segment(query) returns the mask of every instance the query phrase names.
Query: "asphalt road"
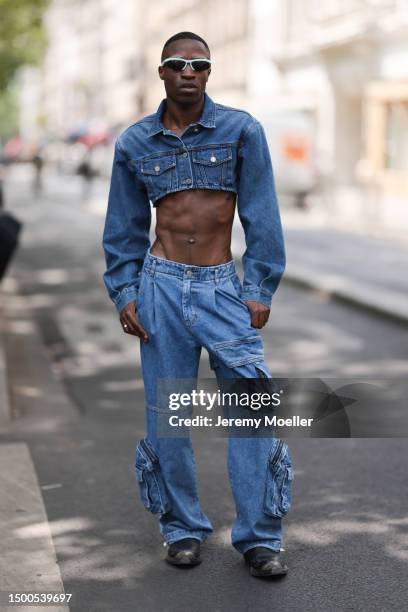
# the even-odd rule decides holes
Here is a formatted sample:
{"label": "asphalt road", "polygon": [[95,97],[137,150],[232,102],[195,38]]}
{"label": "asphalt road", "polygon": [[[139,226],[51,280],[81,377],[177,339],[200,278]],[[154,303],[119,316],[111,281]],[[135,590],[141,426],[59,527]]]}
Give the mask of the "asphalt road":
{"label": "asphalt road", "polygon": [[[203,564],[186,573],[169,566],[161,560],[165,553],[154,518],[144,510],[138,496],[133,471],[134,444],[144,435],[143,391],[137,340],[122,333],[115,311],[102,286],[103,258],[101,242],[106,187],[99,185],[88,202],[81,201],[80,186],[73,180],[49,178],[46,194],[38,200],[29,197],[24,170],[8,184],[9,205],[26,223],[23,244],[10,273],[17,290],[8,307],[10,326],[7,335],[7,350],[16,418],[12,431],[1,434],[0,441],[22,440],[28,443],[40,482],[66,592],[73,592],[72,610],[217,611],[275,610],[294,611],[366,610],[371,611],[405,610],[407,601],[408,533],[406,464],[407,448],[406,439],[297,439],[290,442],[295,471],[292,508],[284,523],[284,548],[290,572],[282,581],[267,582],[251,578],[240,556],[230,545],[229,532],[235,514],[225,466],[225,440],[196,438],[197,466],[201,504],[215,526],[214,536],[203,547]],[[274,301],[270,321],[263,333],[267,360],[275,376],[406,377],[408,328],[282,284]],[[205,357],[200,367],[201,376],[211,376]]]}

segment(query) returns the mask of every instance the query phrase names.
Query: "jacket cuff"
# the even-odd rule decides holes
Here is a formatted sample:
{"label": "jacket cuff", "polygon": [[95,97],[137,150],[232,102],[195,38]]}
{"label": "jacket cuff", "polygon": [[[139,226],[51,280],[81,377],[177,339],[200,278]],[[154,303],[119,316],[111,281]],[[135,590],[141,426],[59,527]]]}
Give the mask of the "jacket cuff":
{"label": "jacket cuff", "polygon": [[123,289],[119,297],[115,302],[115,305],[119,313],[120,314],[123,309],[127,304],[133,300],[137,302],[138,291],[138,287],[134,286]]}
{"label": "jacket cuff", "polygon": [[272,295],[270,293],[266,292],[260,288],[255,286],[249,286],[247,287],[243,286],[241,293],[241,299],[245,301],[253,301],[264,304],[270,308],[272,299]]}

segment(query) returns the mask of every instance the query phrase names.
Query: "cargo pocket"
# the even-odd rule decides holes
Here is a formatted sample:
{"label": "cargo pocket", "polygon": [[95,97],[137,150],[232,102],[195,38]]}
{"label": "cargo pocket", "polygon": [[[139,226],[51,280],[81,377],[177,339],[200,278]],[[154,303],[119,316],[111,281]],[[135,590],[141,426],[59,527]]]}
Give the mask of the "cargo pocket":
{"label": "cargo pocket", "polygon": [[290,510],[292,495],[292,483],[294,475],[289,449],[286,443],[279,439],[277,446],[270,452],[266,473],[266,477],[264,503],[264,510],[265,514],[277,517],[283,517]]}
{"label": "cargo pocket", "polygon": [[146,438],[141,440],[136,449],[135,467],[137,480],[138,480],[141,499],[146,509],[155,514],[162,514],[170,511],[170,506],[165,487],[158,458],[153,448]]}

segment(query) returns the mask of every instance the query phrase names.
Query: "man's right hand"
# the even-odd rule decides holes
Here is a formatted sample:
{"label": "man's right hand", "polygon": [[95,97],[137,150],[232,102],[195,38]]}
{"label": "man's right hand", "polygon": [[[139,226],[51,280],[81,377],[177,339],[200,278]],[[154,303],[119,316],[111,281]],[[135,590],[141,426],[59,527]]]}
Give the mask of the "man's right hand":
{"label": "man's right hand", "polygon": [[148,340],[148,334],[141,325],[138,319],[136,308],[136,304],[135,299],[126,305],[122,310],[120,314],[120,320],[122,327],[123,331],[128,334],[134,335],[140,338],[145,342],[149,341]]}

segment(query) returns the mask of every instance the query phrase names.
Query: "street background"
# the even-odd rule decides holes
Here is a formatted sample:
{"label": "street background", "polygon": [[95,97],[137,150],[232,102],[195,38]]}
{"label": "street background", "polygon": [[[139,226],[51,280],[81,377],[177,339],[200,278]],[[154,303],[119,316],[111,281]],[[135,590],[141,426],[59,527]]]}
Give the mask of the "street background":
{"label": "street background", "polygon": [[[292,439],[290,443],[295,471],[292,508],[284,522],[284,549],[290,571],[284,581],[255,581],[229,543],[234,510],[227,477],[225,439],[195,440],[200,499],[216,530],[204,548],[202,565],[188,574],[166,565],[155,518],[143,509],[134,476],[133,459],[136,442],[144,435],[144,403],[138,340],[124,334],[103,284],[104,261],[101,243],[114,139],[123,128],[156,109],[164,94],[156,71],[162,45],[169,36],[181,30],[195,31],[208,41],[215,64],[206,90],[214,100],[251,111],[266,127],[275,172],[287,248],[287,270],[273,302],[270,319],[262,333],[268,365],[275,377],[406,378],[408,335],[408,2],[400,1],[263,2],[259,0],[146,2],[139,0],[54,0],[43,5],[44,46],[34,65],[23,65],[6,83],[0,79],[1,184],[4,209],[24,223],[19,246],[0,285],[0,591],[72,591],[71,610],[239,610],[403,610],[407,602],[408,525],[405,439]],[[236,218],[232,247],[239,271],[245,238]],[[206,353],[202,355],[200,377],[212,377]]]}

